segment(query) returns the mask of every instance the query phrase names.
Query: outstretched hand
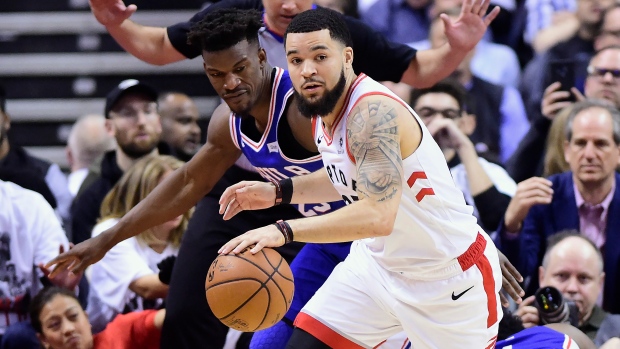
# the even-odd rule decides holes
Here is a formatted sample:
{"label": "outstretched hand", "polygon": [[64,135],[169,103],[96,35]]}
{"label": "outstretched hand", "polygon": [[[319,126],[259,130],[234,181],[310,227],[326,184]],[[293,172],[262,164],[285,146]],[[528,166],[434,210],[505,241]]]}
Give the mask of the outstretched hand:
{"label": "outstretched hand", "polygon": [[491,22],[496,18],[500,11],[500,9],[497,5],[488,15],[486,14],[490,4],[490,0],[464,0],[461,8],[461,12],[458,18],[453,21],[447,14],[441,14],[440,17],[444,24],[446,37],[450,46],[454,49],[462,50],[467,52],[473,49],[482,38]]}
{"label": "outstretched hand", "polygon": [[243,210],[256,210],[268,208],[274,206],[276,197],[274,185],[266,182],[254,181],[243,181],[227,188],[222,195],[219,201],[220,206],[219,213],[223,215],[223,220],[228,220]]}
{"label": "outstretched hand", "polygon": [[137,6],[133,4],[128,6],[126,6],[122,0],[88,0],[93,14],[99,23],[105,26],[117,26],[121,24],[137,11]]}
{"label": "outstretched hand", "polygon": [[[56,273],[52,275],[52,271],[47,267],[41,263],[37,266],[53,285],[71,290],[74,290],[76,286],[80,281],[83,275],[83,272],[73,273],[66,270]],[[59,255],[62,255],[64,252],[64,246],[60,245],[59,250]],[[74,247],[71,243],[69,247],[70,251]]]}
{"label": "outstretched hand", "polygon": [[61,276],[63,273],[70,272],[74,274],[81,274],[88,266],[97,262],[103,258],[108,249],[105,239],[105,231],[104,233],[80,243],[72,248],[68,251],[63,253],[63,251],[55,258],[42,267],[49,271],[52,266],[57,265],[54,269],[49,272],[48,278],[51,280]]}

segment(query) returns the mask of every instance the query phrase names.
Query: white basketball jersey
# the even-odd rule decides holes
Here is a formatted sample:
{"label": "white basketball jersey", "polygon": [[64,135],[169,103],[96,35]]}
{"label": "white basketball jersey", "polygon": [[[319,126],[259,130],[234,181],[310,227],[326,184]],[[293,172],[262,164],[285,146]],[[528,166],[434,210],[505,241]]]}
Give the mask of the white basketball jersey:
{"label": "white basketball jersey", "polygon": [[356,242],[350,251],[359,251],[370,256],[386,269],[423,279],[444,278],[446,272],[455,275],[461,270],[445,270],[454,269],[455,259],[465,252],[475,240],[478,233],[482,231],[472,213],[474,208],[467,205],[461,192],[455,185],[442,152],[423,123],[411,108],[387,88],[361,73],[348,90],[344,106],[334,123],[332,136],[325,130],[319,117],[315,117],[313,121],[315,140],[322,155],[322,159],[332,183],[348,204],[358,199],[356,191],[356,165],[348,150],[346,126],[349,114],[359,100],[372,94],[390,97],[404,105],[416,119],[422,130],[422,140],[417,150],[403,160],[404,177],[403,181],[402,196],[393,231],[389,236],[363,239]]}

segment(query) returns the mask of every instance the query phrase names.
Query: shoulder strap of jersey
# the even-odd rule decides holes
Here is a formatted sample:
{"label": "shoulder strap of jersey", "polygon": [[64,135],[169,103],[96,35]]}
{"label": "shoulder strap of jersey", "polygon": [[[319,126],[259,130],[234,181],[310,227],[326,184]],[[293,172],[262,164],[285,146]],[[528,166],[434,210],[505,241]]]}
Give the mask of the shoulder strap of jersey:
{"label": "shoulder strap of jersey", "polygon": [[241,149],[239,142],[240,134],[240,118],[237,118],[233,112],[232,111],[229,115],[229,128],[231,137],[234,144],[238,149]]}

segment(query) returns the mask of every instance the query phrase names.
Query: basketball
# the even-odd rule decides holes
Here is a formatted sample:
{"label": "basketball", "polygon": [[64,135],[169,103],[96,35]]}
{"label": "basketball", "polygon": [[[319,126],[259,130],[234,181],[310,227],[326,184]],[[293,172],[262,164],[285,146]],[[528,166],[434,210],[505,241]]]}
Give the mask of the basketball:
{"label": "basketball", "polygon": [[220,255],[214,260],[209,269],[205,285],[207,301],[214,315],[228,327],[244,332],[253,332],[273,326],[282,319],[290,307],[294,291],[293,276],[289,265],[279,253],[269,248],[265,248],[253,255],[248,248],[238,255]]}

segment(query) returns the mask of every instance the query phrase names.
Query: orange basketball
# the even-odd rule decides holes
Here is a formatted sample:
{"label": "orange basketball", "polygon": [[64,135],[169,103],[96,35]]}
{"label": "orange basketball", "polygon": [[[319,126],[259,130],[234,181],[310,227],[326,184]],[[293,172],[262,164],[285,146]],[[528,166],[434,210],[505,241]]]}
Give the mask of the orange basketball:
{"label": "orange basketball", "polygon": [[219,255],[210,266],[205,285],[207,301],[212,311],[217,318],[228,327],[244,332],[252,332],[267,328],[272,326],[282,319],[290,307],[293,297],[294,290],[293,277],[290,267],[278,252],[269,248],[265,248],[253,255],[248,249],[237,255]]}

